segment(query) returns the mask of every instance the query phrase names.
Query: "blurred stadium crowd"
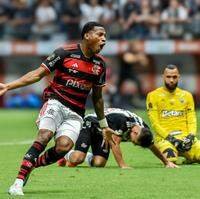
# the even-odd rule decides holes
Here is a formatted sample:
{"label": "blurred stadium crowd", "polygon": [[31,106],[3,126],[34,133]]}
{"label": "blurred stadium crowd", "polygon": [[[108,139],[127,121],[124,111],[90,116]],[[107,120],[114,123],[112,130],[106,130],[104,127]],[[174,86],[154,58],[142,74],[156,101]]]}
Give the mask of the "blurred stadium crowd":
{"label": "blurred stadium crowd", "polygon": [[[156,85],[161,82],[160,77],[163,65],[171,63],[178,65],[180,70],[185,76],[183,88],[187,88],[196,95],[200,100],[200,89],[198,89],[200,78],[200,59],[198,54],[182,54],[168,52],[168,54],[159,53],[164,49],[171,49],[170,44],[164,47],[160,43],[164,42],[169,39],[176,41],[191,41],[192,48],[195,40],[195,50],[198,45],[197,41],[200,37],[200,0],[0,0],[0,40],[5,49],[4,41],[13,42],[18,41],[23,44],[25,40],[31,43],[43,41],[51,43],[57,42],[64,44],[76,40],[80,40],[80,31],[83,25],[89,21],[97,21],[103,24],[107,31],[107,39],[122,44],[126,40],[129,46],[125,51],[121,51],[117,54],[106,56],[107,66],[107,85],[104,90],[104,96],[108,106],[132,108],[144,108],[146,93],[155,88]],[[33,54],[17,56],[11,53],[8,57],[2,53],[0,57],[0,81],[11,81],[21,76],[28,71],[39,65],[48,54]],[[36,92],[37,85],[21,91],[12,92],[4,98],[0,98],[0,107],[40,107],[41,101],[41,90]],[[160,40],[156,45],[150,45],[150,49],[159,49],[155,55],[144,51],[143,39],[145,41]],[[46,81],[37,88],[46,86]],[[190,84],[186,83],[190,80]]]}
{"label": "blurred stadium crowd", "polygon": [[189,39],[198,38],[200,35],[200,0],[117,0],[37,0],[0,0],[0,39],[3,40],[17,39],[24,40],[31,40],[38,39],[43,40],[58,39],[69,40],[80,39],[80,30],[84,23],[88,21],[98,21],[105,25],[108,31],[108,38],[113,39],[162,39],[173,38]]}

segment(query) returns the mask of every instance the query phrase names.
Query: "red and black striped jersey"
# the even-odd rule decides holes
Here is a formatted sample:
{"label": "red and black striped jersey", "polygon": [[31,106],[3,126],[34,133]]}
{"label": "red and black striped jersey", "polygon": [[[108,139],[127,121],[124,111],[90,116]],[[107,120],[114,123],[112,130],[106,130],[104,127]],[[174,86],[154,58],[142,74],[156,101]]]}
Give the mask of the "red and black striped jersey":
{"label": "red and black striped jersey", "polygon": [[90,58],[86,58],[83,54],[80,48],[80,44],[74,44],[76,45],[71,45],[64,48],[59,48],[54,51],[53,54],[48,57],[41,65],[46,69],[48,73],[55,71],[55,74],[53,80],[47,88],[45,89],[43,94],[44,100],[51,99],[57,99],[63,104],[71,109],[80,115],[83,116],[85,112],[85,106],[87,97],[90,91],[93,86],[104,86],[105,84],[106,69],[104,60],[101,56],[97,54]]}

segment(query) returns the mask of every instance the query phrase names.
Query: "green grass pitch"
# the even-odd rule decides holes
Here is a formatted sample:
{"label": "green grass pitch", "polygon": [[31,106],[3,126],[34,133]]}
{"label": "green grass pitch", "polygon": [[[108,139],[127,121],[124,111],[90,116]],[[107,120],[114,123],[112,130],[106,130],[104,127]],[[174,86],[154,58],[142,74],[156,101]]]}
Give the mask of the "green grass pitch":
{"label": "green grass pitch", "polygon": [[[145,150],[135,146],[130,143],[122,143],[123,154],[127,164],[133,167],[132,169],[123,170],[117,167],[116,163],[111,155],[105,168],[89,168],[84,164],[75,168],[59,168],[56,164],[43,168],[35,169],[32,174],[29,181],[24,189],[25,196],[21,198],[34,199],[80,199],[167,199],[200,199],[200,165],[196,164],[192,165],[185,165],[178,169],[168,169],[164,168],[160,161],[153,156],[149,150]],[[37,130],[34,122],[39,111],[25,110],[0,110],[0,195],[0,199],[14,198],[7,194],[8,187],[12,184],[15,178],[22,158],[35,136]],[[145,121],[148,121],[144,111],[137,111],[138,114],[144,117]],[[198,112],[198,122],[200,116]]]}

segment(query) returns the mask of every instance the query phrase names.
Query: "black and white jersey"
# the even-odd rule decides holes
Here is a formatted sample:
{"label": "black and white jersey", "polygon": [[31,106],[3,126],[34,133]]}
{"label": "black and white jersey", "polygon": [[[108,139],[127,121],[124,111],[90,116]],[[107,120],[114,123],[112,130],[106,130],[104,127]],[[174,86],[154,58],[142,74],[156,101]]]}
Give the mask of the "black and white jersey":
{"label": "black and white jersey", "polygon": [[[109,108],[105,110],[105,115],[107,119],[109,127],[113,129],[115,132],[115,134],[121,137],[123,138],[121,139],[127,140],[129,139],[130,129],[134,124],[139,125],[139,126],[149,128],[147,124],[143,121],[143,119],[134,113],[131,112],[127,110],[115,108]],[[84,124],[83,128],[89,128],[91,131],[96,133],[96,132],[100,133],[101,131],[98,120],[96,114],[89,114],[85,116],[84,120]]]}

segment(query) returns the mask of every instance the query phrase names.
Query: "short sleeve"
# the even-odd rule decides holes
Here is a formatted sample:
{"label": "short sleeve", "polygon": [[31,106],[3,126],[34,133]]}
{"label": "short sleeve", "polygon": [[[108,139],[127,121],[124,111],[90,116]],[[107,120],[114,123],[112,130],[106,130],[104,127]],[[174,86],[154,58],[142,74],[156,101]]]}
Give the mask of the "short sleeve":
{"label": "short sleeve", "polygon": [[46,68],[45,69],[49,72],[53,72],[58,66],[58,65],[62,64],[63,60],[65,56],[65,52],[63,48],[59,48],[55,50],[51,55],[46,58],[47,59],[43,61],[42,66]]}

